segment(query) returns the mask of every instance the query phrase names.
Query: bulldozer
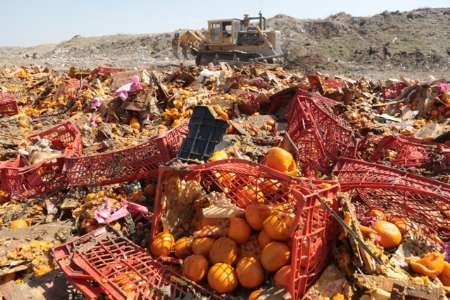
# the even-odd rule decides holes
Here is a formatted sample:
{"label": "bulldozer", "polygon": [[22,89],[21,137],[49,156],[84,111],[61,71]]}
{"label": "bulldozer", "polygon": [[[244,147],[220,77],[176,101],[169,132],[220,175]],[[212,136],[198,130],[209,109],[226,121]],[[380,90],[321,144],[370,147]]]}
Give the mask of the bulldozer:
{"label": "bulldozer", "polygon": [[196,58],[196,65],[206,65],[209,63],[214,63],[225,62],[233,64],[258,62],[269,63],[278,63],[283,62],[284,58],[280,43],[281,35],[279,31],[270,30],[266,29],[266,20],[260,12],[258,17],[250,17],[244,14],[244,19],[228,19],[212,20],[208,21],[208,28],[206,34],[196,31],[187,31],[180,35],[180,47],[190,47],[191,52]]}

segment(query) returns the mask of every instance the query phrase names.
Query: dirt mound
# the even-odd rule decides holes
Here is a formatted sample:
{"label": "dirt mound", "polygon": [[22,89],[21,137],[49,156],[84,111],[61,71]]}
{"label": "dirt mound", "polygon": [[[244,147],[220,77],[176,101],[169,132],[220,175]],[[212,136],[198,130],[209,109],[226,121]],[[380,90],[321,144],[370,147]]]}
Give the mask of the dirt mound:
{"label": "dirt mound", "polygon": [[386,12],[370,17],[354,17],[344,13],[340,13],[321,20],[301,20],[282,15],[278,15],[268,20],[268,25],[284,33],[284,47],[289,53],[290,62],[294,64],[303,62],[299,58],[313,56],[326,63],[323,67],[328,67],[329,63],[333,69],[337,63],[341,68],[345,69],[352,65],[375,65],[381,68],[396,68],[406,71],[417,71],[448,70],[450,65],[450,48],[447,34],[450,30],[450,8],[440,9],[422,9],[406,12]]}

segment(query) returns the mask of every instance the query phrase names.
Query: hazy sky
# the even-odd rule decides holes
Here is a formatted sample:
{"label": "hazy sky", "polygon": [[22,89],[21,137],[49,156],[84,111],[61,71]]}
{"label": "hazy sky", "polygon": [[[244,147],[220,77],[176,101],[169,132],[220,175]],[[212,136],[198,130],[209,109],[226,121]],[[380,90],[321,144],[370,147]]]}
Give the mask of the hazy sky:
{"label": "hazy sky", "polygon": [[172,31],[181,28],[198,28],[205,27],[206,19],[240,17],[245,13],[256,15],[260,9],[266,17],[281,13],[300,18],[320,18],[343,11],[359,16],[366,16],[376,14],[386,10],[407,10],[423,7],[450,7],[450,0],[311,0],[306,1],[296,0],[185,0],[45,0],[0,0],[0,46],[27,46],[45,43],[57,42],[68,39],[77,34],[88,36],[121,33],[140,33]]}

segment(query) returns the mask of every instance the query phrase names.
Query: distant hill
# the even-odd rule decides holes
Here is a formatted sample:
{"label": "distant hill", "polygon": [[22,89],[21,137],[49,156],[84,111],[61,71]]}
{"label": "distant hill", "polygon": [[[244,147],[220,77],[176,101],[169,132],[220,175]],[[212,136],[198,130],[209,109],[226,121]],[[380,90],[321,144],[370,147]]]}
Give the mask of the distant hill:
{"label": "distant hill", "polygon": [[344,13],[340,13],[321,20],[301,20],[282,15],[278,15],[269,19],[268,24],[282,32],[285,39],[284,44],[290,55],[290,59],[293,63],[306,64],[310,61],[315,61],[319,64],[337,65],[348,64],[391,66],[412,70],[418,69],[423,71],[437,69],[450,69],[450,7],[440,9],[421,9],[405,12],[386,12],[370,17],[354,17]]}

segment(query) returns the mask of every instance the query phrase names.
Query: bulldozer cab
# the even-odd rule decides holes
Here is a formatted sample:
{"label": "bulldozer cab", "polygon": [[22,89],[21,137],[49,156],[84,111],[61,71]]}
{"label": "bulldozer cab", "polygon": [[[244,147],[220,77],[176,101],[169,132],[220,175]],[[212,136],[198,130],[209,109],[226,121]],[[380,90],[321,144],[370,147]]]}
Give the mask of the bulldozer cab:
{"label": "bulldozer cab", "polygon": [[263,43],[260,33],[266,29],[266,20],[260,12],[259,17],[250,17],[246,14],[242,20],[237,18],[231,19],[212,20],[208,21],[208,28],[209,38],[208,43],[213,46],[229,46],[242,45],[247,43],[251,43],[251,39],[256,40],[256,44],[260,44]]}
{"label": "bulldozer cab", "polygon": [[280,32],[266,29],[266,20],[260,12],[259,17],[250,17],[246,14],[242,20],[237,18],[212,20],[208,21],[208,30],[206,38],[199,44],[198,51],[195,52],[196,58],[197,65],[204,65],[213,62],[223,61],[230,62],[242,63],[258,61],[265,61],[269,63],[280,61],[283,54],[280,45]]}
{"label": "bulldozer cab", "polygon": [[240,30],[241,25],[241,21],[238,19],[228,19],[224,20],[214,20],[208,21],[209,43],[212,45],[224,46],[231,45],[235,45],[237,40],[238,34]]}

